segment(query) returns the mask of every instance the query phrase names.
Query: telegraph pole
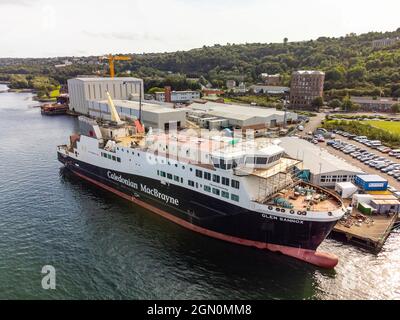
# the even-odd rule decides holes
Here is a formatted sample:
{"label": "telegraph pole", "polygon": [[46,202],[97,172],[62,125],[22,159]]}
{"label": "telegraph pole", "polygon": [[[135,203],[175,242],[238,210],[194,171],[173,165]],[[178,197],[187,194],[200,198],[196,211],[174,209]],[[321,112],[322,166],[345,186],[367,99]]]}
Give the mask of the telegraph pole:
{"label": "telegraph pole", "polygon": [[286,94],[285,94],[283,102],[284,118],[284,122],[283,126],[286,130],[287,114],[287,98]]}

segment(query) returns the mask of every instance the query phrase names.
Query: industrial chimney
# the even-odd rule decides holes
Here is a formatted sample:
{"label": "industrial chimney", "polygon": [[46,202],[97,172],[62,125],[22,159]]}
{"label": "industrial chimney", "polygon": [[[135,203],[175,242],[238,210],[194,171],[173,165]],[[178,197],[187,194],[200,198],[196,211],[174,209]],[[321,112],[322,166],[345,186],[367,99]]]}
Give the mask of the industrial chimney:
{"label": "industrial chimney", "polygon": [[165,102],[170,103],[172,102],[172,90],[170,86],[167,86],[163,89],[165,89]]}

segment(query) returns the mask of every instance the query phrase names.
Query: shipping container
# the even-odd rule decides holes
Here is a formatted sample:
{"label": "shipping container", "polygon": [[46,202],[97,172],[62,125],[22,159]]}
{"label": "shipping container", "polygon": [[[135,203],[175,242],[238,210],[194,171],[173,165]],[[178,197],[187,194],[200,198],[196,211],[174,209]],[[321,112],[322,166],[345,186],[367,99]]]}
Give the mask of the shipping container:
{"label": "shipping container", "polygon": [[359,175],[355,177],[355,184],[365,191],[382,191],[387,190],[388,186],[388,180],[385,179],[378,175]]}
{"label": "shipping container", "polygon": [[335,187],[335,191],[344,199],[348,199],[350,198],[357,192],[358,188],[353,183],[349,182],[342,182],[340,183],[336,183]]}
{"label": "shipping container", "polygon": [[358,205],[358,210],[363,214],[367,215],[371,215],[372,213],[373,208],[369,205],[361,202]]}
{"label": "shipping container", "polygon": [[358,207],[358,203],[362,202],[366,204],[368,204],[373,200],[373,196],[368,194],[354,194],[352,200],[352,206],[354,207]]}

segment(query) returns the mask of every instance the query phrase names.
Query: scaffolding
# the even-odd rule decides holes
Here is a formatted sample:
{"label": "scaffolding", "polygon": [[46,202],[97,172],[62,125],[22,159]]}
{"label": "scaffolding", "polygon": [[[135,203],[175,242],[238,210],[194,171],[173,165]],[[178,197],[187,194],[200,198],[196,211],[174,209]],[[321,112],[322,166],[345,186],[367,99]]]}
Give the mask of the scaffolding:
{"label": "scaffolding", "polygon": [[280,162],[274,166],[268,169],[262,170],[257,170],[252,173],[252,175],[258,177],[258,195],[257,202],[261,203],[265,203],[275,195],[284,189],[291,188],[299,183],[300,179],[296,173],[295,167],[301,162],[297,160],[288,158],[282,158]]}

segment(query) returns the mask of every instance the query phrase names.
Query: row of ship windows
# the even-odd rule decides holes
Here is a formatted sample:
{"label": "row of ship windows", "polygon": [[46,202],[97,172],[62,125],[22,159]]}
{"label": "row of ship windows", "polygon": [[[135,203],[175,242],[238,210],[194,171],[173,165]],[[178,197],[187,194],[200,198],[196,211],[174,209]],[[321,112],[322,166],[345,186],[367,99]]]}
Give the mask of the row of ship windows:
{"label": "row of ship windows", "polygon": [[169,173],[165,173],[167,172],[157,170],[157,175],[168,179],[170,180],[174,180],[175,182],[179,182],[183,183],[183,178],[178,177],[180,176],[173,175]]}
{"label": "row of ship windows", "polygon": [[110,160],[116,161],[120,163],[121,163],[121,159],[122,158],[118,157],[105,153],[101,152],[103,153],[101,153],[102,157],[106,158]]}
{"label": "row of ship windows", "polygon": [[[231,195],[227,192],[226,191],[222,191],[216,188],[212,188],[209,186],[205,185],[203,189],[207,192],[211,192],[216,195],[224,197],[224,198],[239,202],[239,196],[232,194]],[[181,178],[178,176],[158,170],[156,175],[166,178],[170,180],[174,180],[175,182],[179,182],[183,183],[184,182],[183,178]],[[199,184],[191,180],[188,180],[188,184],[189,186],[198,188]],[[228,179],[228,184],[227,184],[229,187],[229,179],[225,178],[222,179]],[[236,180],[231,180],[234,181]]]}
{"label": "row of ship windows", "polygon": [[204,189],[206,192],[211,192],[215,195],[225,197],[223,198],[229,199],[229,198],[234,201],[239,202],[239,196],[234,194],[229,194],[229,192],[223,191],[220,190],[216,188],[212,188],[208,186],[206,186],[205,184]]}
{"label": "row of ship windows", "polygon": [[203,178],[206,180],[212,181],[216,183],[221,183],[226,186],[229,186],[231,182],[231,187],[238,189],[240,188],[240,182],[232,179],[230,182],[230,179],[229,178],[223,177],[222,178],[218,175],[209,173],[210,172],[204,172],[196,169],[196,177],[201,178],[205,177]]}
{"label": "row of ship windows", "polygon": [[[230,179],[228,178],[222,177],[222,178],[218,175],[214,175],[216,174],[210,175],[212,174],[208,172],[204,172],[200,170],[196,170],[196,177],[205,179],[211,181],[211,180],[216,183],[221,183],[221,179],[223,185],[228,186],[230,185]],[[102,153],[102,156],[106,158],[111,159],[120,163],[121,159],[118,157],[110,155],[111,154]],[[236,189],[240,189],[240,182],[232,179],[231,182],[231,187],[235,188]],[[185,168],[185,166],[182,166],[183,171]],[[175,167],[178,167],[178,164],[175,164]],[[171,165],[170,161],[167,165]],[[192,167],[189,171],[193,171]],[[134,154],[134,152],[131,153]],[[164,163],[164,161],[161,162]],[[179,182],[179,180],[176,181]],[[139,152],[138,155],[139,157]]]}
{"label": "row of ship windows", "polygon": [[[119,150],[124,151],[124,149],[119,149],[121,148],[117,147],[118,152]],[[134,151],[130,152],[133,154],[131,155],[135,155],[135,152]],[[126,152],[129,154],[129,150],[127,148]],[[137,156],[140,157],[140,153],[137,153]]]}

